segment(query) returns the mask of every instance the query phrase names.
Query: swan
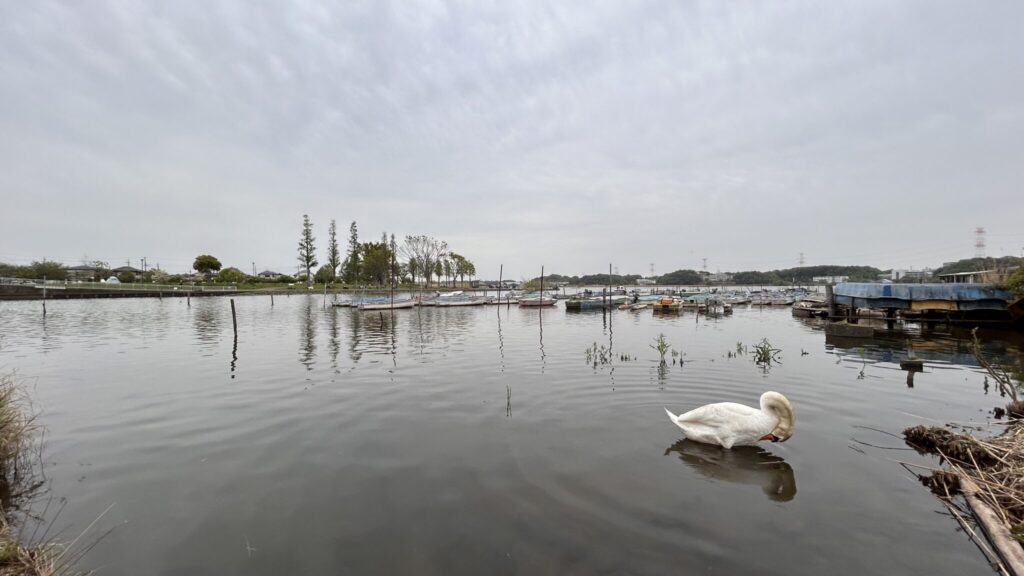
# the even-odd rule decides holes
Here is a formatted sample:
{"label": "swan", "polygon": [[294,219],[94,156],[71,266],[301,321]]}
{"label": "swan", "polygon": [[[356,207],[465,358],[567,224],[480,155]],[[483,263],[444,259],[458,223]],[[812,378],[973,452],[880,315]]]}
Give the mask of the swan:
{"label": "swan", "polygon": [[671,419],[684,433],[687,439],[710,444],[716,444],[728,449],[734,446],[751,446],[765,440],[776,442],[789,440],[794,431],[794,412],[790,403],[782,394],[769,390],[760,396],[760,409],[736,403],[728,402],[710,404],[700,407],[678,416],[665,409]]}

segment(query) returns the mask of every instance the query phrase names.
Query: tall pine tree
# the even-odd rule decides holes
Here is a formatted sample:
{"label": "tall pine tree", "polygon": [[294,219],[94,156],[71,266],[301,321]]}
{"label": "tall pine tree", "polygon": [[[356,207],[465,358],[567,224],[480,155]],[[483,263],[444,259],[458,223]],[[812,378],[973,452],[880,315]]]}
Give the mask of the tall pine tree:
{"label": "tall pine tree", "polygon": [[353,221],[350,227],[350,237],[347,256],[344,265],[343,280],[347,283],[355,283],[359,281],[361,268],[361,260],[360,255],[361,249],[359,241],[356,222]]}
{"label": "tall pine tree", "polygon": [[305,271],[307,283],[311,285],[313,281],[313,277],[311,271],[318,263],[315,254],[315,238],[313,235],[313,226],[308,216],[309,215],[303,214],[303,228],[298,247],[298,258],[301,268]]}
{"label": "tall pine tree", "polygon": [[337,241],[336,228],[336,221],[332,219],[329,226],[329,236],[328,257],[327,264],[330,268],[330,276],[331,280],[336,279],[341,265],[341,259],[340,252]]}

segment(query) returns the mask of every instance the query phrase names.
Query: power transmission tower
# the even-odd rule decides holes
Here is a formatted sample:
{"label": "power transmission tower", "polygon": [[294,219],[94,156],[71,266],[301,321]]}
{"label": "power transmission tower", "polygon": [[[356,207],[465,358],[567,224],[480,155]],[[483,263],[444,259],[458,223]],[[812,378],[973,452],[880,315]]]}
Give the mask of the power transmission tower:
{"label": "power transmission tower", "polygon": [[706,258],[702,258],[702,268],[705,273],[707,270],[707,258],[705,257]]}
{"label": "power transmission tower", "polygon": [[799,255],[799,259],[798,261],[800,266],[804,266],[805,262],[805,256],[803,252],[802,251]]}
{"label": "power transmission tower", "polygon": [[984,227],[976,227],[974,232],[975,236],[975,258],[984,258],[986,245],[985,235],[986,233]]}

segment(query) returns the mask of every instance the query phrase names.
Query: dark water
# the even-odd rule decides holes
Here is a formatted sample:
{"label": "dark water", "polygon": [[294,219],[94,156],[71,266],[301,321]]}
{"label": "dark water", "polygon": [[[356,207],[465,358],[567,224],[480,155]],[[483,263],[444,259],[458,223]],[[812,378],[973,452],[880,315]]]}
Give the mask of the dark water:
{"label": "dark water", "polygon": [[[34,384],[34,397],[48,431],[46,470],[54,497],[68,499],[56,526],[73,537],[113,503],[98,528],[117,527],[81,561],[102,574],[787,574],[989,574],[989,566],[936,500],[893,460],[932,463],[910,451],[873,448],[855,441],[902,448],[901,441],[867,428],[898,432],[908,425],[954,421],[987,426],[990,408],[1005,403],[985,383],[963,341],[944,335],[911,336],[926,366],[910,388],[899,366],[904,338],[872,343],[826,341],[819,324],[793,319],[788,310],[743,309],[719,321],[628,312],[578,314],[499,307],[402,310],[392,316],[322,307],[322,297],[253,297],[236,297],[239,330],[235,344],[227,298],[140,300],[51,302],[44,322],[38,302],[0,303],[0,366]],[[786,393],[797,410],[796,434],[788,443],[728,451],[686,442],[664,415],[718,400],[755,404],[767,388]],[[782,351],[782,364],[764,373],[748,357],[728,358],[738,341],[750,345],[764,337]],[[662,332],[686,363],[659,371],[651,341]],[[586,365],[583,350],[595,343],[613,348],[611,365]],[[987,345],[1000,358],[1020,359],[1020,343],[997,339]]]}

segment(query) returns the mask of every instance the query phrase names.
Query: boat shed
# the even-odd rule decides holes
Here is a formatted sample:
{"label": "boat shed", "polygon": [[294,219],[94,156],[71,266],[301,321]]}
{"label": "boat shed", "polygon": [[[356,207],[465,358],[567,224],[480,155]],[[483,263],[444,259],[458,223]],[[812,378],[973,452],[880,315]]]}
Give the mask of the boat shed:
{"label": "boat shed", "polygon": [[921,311],[928,310],[964,311],[975,310],[1007,310],[1008,303],[1012,296],[1009,292],[991,284],[962,283],[926,284],[839,283],[834,287],[833,292],[836,304],[861,308],[873,308]]}

